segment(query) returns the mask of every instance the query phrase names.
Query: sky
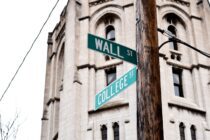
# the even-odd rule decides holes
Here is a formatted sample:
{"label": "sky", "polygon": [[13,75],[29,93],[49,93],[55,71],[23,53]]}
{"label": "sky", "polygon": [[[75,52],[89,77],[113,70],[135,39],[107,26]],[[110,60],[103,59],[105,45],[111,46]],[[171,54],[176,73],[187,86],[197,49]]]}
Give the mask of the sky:
{"label": "sky", "polygon": [[[52,31],[57,23],[59,22],[60,14],[67,2],[67,0],[61,0],[52,15],[49,21],[46,25],[44,29],[27,58],[3,99],[0,103],[0,112],[3,125],[9,121],[13,120],[16,114],[18,114],[18,119],[17,124],[20,125],[18,131],[16,140],[39,140],[41,132],[41,123],[43,100],[44,94],[45,74],[47,51],[47,40],[48,32]],[[57,0],[7,0],[3,1],[0,1],[0,16],[1,20],[0,25],[0,90],[0,96],[2,95],[8,84],[15,72],[39,31],[42,25],[45,21],[52,8]]]}

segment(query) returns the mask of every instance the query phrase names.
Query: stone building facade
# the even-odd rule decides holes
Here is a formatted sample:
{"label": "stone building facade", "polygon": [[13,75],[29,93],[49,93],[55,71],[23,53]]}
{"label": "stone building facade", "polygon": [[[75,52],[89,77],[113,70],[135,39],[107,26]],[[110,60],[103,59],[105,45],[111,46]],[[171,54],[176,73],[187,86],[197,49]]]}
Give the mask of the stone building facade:
{"label": "stone building facade", "polygon": [[[69,0],[69,1],[60,16],[60,21],[52,32],[49,32],[45,90],[42,123],[42,129],[41,140],[128,140],[137,140],[136,113],[136,84],[134,84],[108,102],[98,110],[94,110],[95,99],[94,96],[113,81],[134,67],[133,64],[87,49],[87,34],[91,33],[96,35],[124,45],[136,50],[136,17],[135,0]],[[164,140],[210,140],[210,59],[191,49],[179,43],[173,42],[165,45],[160,49],[159,54],[161,81],[162,107],[164,134]],[[156,0],[157,6],[157,14],[158,28],[166,30],[169,34],[178,38],[205,52],[210,53],[210,7],[207,0]],[[171,36],[165,36],[160,33],[158,33],[159,45],[168,40]]]}

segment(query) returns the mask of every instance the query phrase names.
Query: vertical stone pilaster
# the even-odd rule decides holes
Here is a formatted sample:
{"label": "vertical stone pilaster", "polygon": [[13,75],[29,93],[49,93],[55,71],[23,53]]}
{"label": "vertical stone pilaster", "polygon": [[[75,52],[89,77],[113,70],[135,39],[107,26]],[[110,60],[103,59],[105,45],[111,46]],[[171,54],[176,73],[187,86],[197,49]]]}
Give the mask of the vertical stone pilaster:
{"label": "vertical stone pilaster", "polygon": [[60,102],[60,115],[59,122],[60,120],[59,129],[59,139],[64,140],[79,140],[80,138],[80,129],[79,131],[80,123],[80,118],[78,118],[80,111],[81,110],[77,110],[78,108],[79,103],[78,99],[79,93],[78,89],[79,87],[78,83],[74,83],[74,74],[76,70],[76,49],[75,49],[78,45],[78,40],[77,36],[79,32],[78,33],[78,28],[79,24],[77,23],[78,19],[78,10],[75,0],[70,0],[67,5],[66,18],[65,44],[64,65],[64,77],[63,92],[61,96],[60,97],[61,101]]}

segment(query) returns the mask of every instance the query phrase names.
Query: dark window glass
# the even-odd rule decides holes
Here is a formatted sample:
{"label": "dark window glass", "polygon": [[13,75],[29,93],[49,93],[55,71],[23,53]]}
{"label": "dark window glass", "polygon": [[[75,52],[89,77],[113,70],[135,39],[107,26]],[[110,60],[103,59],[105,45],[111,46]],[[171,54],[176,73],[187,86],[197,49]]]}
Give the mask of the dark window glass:
{"label": "dark window glass", "polygon": [[177,23],[178,18],[175,14],[171,13],[167,15],[167,22],[170,24],[176,25]]}
{"label": "dark window glass", "polygon": [[[174,26],[170,25],[168,28],[169,34],[170,32],[171,37],[169,37],[169,39],[170,41],[170,38],[175,37],[176,37],[176,28]],[[176,41],[172,41],[174,42],[170,42],[170,43],[169,46],[170,44],[170,49],[177,50],[178,50],[178,46]]]}
{"label": "dark window glass", "polygon": [[115,140],[119,140],[119,127],[118,123],[115,122],[113,125],[114,139]]}
{"label": "dark window glass", "polygon": [[116,80],[116,67],[109,69],[105,71],[106,73],[106,85],[108,85],[114,81]]}
{"label": "dark window glass", "polygon": [[103,140],[107,140],[107,129],[106,125],[102,125],[101,129],[102,139]]}
{"label": "dark window glass", "polygon": [[173,76],[174,90],[175,95],[180,97],[184,97],[182,87],[182,71],[178,69],[174,69],[173,67]]}
{"label": "dark window glass", "polygon": [[113,26],[111,25],[110,25],[106,27],[106,39],[113,41],[115,41],[115,30]]}
{"label": "dark window glass", "polygon": [[192,140],[196,140],[196,130],[194,125],[192,125],[190,129],[191,131],[191,136]]}
{"label": "dark window glass", "polygon": [[185,127],[183,123],[180,123],[179,127],[180,133],[180,140],[185,140]]}

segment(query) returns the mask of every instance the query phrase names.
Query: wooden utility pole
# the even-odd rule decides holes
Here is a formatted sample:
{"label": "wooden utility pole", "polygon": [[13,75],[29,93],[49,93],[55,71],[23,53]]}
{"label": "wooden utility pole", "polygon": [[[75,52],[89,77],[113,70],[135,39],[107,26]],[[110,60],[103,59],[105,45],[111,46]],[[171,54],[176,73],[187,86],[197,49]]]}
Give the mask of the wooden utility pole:
{"label": "wooden utility pole", "polygon": [[137,37],[136,44],[137,42],[138,60],[138,68],[137,89],[137,134],[138,140],[163,140],[163,131],[162,112],[161,99],[160,80],[158,48],[157,26],[156,9],[156,0],[137,0],[136,4],[137,12],[136,10],[137,20],[136,26],[137,30],[136,38]]}

